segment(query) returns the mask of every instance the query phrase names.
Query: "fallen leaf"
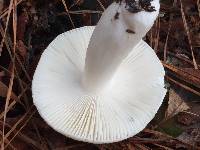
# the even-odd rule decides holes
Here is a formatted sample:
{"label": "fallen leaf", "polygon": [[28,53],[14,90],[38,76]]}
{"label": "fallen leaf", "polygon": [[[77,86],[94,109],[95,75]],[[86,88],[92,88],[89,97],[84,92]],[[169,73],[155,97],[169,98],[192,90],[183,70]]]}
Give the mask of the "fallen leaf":
{"label": "fallen leaf", "polygon": [[183,124],[181,125],[189,126],[193,124],[197,121],[198,121],[196,117],[197,116],[195,116],[185,113],[178,115],[177,119],[178,123]]}
{"label": "fallen leaf", "polygon": [[18,40],[22,40],[23,42],[24,38],[25,32],[26,31],[26,27],[28,23],[29,19],[28,15],[26,11],[25,11],[19,16],[18,21],[17,34],[17,38]]}
{"label": "fallen leaf", "polygon": [[179,113],[189,109],[189,107],[176,92],[172,89],[170,89],[169,92],[169,97],[168,106],[167,110],[165,114],[166,119],[168,119],[174,116]]}
{"label": "fallen leaf", "polygon": [[194,145],[198,142],[200,141],[199,132],[200,134],[200,128],[195,128],[197,127],[193,128],[190,128],[188,129],[184,132],[178,137],[177,138],[182,141],[183,141],[192,145]]}

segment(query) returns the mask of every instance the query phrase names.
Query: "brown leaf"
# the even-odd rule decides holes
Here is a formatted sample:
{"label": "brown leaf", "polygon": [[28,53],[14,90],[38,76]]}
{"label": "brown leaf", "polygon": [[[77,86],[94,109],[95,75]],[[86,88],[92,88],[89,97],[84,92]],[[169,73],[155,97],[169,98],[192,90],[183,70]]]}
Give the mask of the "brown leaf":
{"label": "brown leaf", "polygon": [[21,40],[20,39],[17,43],[17,48],[20,55],[23,59],[23,61],[26,57],[27,53],[27,49],[23,41]]}
{"label": "brown leaf", "polygon": [[25,11],[19,16],[18,20],[17,35],[17,39],[20,40],[24,40],[24,34],[26,30],[26,27],[28,23],[29,19],[28,15],[26,11]]}
{"label": "brown leaf", "polygon": [[200,142],[200,135],[199,137],[200,129],[200,128],[197,127],[193,128],[186,129],[186,131],[184,132],[179,136],[178,137],[179,140],[183,141],[192,145],[195,145],[199,140]]}
{"label": "brown leaf", "polygon": [[182,112],[188,109],[189,109],[189,107],[176,92],[172,89],[170,89],[169,92],[169,97],[168,106],[167,110],[165,114],[166,119],[168,119],[174,116],[180,112]]}
{"label": "brown leaf", "polygon": [[188,126],[189,126],[195,123],[197,119],[196,117],[186,113],[185,113],[178,115],[177,121],[179,121],[177,122],[183,125]]}

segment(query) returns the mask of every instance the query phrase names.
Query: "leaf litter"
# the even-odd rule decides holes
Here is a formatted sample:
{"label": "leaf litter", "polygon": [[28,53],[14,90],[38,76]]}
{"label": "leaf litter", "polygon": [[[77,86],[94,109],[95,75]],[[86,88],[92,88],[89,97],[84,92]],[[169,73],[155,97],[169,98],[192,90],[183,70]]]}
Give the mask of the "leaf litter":
{"label": "leaf litter", "polygon": [[[199,27],[200,23],[200,5],[199,0],[189,1],[191,0],[161,0],[161,8],[159,17],[151,31],[147,35],[145,39],[156,51],[166,70],[166,81],[168,85],[168,93],[163,104],[158,113],[161,112],[160,121],[156,122],[152,121],[147,128],[135,136],[118,143],[100,145],[96,145],[75,141],[65,137],[56,132],[45,123],[38,114],[36,109],[33,105],[31,97],[31,82],[34,71],[41,54],[47,45],[59,34],[74,28],[86,25],[95,25],[99,19],[103,10],[113,1],[97,0],[92,1],[88,0],[48,0],[41,1],[37,0],[0,0],[0,29],[1,33],[0,62],[0,127],[1,145],[2,149],[55,149],[59,150],[66,149],[125,149],[129,150],[140,149],[146,150],[151,149],[196,149],[200,148],[200,121],[199,117],[200,113],[200,74],[199,70],[200,64],[200,31]],[[180,129],[179,135],[173,133]],[[165,129],[163,125],[168,125]]]}

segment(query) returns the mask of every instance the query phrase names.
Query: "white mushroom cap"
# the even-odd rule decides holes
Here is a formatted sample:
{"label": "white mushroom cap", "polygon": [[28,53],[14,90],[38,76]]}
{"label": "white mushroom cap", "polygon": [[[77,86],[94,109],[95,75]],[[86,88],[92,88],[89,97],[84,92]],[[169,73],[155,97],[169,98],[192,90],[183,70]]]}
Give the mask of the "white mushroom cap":
{"label": "white mushroom cap", "polygon": [[79,28],[69,31],[58,36],[47,48],[42,55],[35,73],[32,84],[33,100],[40,114],[49,125],[57,131],[66,136],[78,140],[93,143],[110,143],[120,141],[136,134],[145,128],[147,124],[151,121],[159,108],[165,95],[166,91],[164,87],[164,71],[163,67],[152,48],[147,45],[143,40],[140,40],[128,55],[128,56],[124,58],[113,75],[108,87],[102,90],[93,92],[88,90],[85,86],[82,81],[85,70],[85,60],[87,56],[86,52],[95,26]]}

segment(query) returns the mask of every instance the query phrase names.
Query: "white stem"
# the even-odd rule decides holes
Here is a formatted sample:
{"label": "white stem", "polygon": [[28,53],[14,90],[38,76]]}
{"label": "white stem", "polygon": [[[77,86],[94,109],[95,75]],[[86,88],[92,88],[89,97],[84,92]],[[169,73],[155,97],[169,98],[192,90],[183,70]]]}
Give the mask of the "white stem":
{"label": "white stem", "polygon": [[[138,13],[129,13],[125,7],[125,3],[120,4],[118,3],[113,3],[106,9],[96,27],[91,38],[87,51],[85,63],[85,69],[84,76],[83,80],[84,86],[90,90],[95,91],[101,89],[107,85],[109,85],[111,79],[121,63],[127,56],[134,47],[145,35],[152,26],[158,14],[159,8],[159,0],[153,0],[152,5],[158,10],[154,12],[147,12],[143,11]],[[136,32],[131,34],[130,31]],[[119,17],[117,14],[115,13],[119,13]]]}

